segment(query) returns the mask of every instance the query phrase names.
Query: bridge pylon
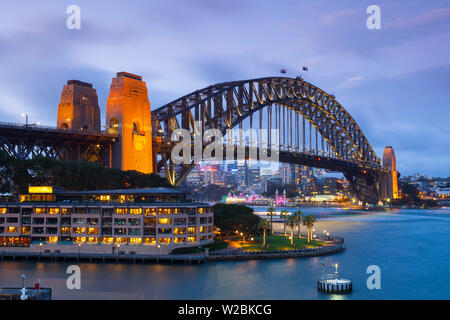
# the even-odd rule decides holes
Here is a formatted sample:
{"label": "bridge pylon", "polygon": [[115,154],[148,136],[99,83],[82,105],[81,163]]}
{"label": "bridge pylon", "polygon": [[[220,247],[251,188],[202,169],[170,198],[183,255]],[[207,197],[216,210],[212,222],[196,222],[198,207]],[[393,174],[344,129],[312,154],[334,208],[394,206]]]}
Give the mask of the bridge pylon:
{"label": "bridge pylon", "polygon": [[381,196],[383,200],[392,199],[398,199],[398,177],[396,165],[396,159],[393,147],[391,146],[386,146],[384,150],[383,159],[383,167],[389,171],[389,173],[382,176],[381,183]]}
{"label": "bridge pylon", "polygon": [[146,84],[140,76],[125,72],[119,72],[115,78],[113,78],[107,103],[106,125],[109,133],[118,134],[119,137],[112,147],[112,166],[122,170],[133,170],[145,173],[153,173],[151,121],[150,104]]}
{"label": "bridge pylon", "polygon": [[61,99],[58,107],[57,128],[65,130],[73,130],[78,131],[82,130],[97,131],[101,130],[100,121],[100,112],[96,90],[92,86],[92,84],[76,80],[69,80],[66,85],[64,85],[61,95]]}

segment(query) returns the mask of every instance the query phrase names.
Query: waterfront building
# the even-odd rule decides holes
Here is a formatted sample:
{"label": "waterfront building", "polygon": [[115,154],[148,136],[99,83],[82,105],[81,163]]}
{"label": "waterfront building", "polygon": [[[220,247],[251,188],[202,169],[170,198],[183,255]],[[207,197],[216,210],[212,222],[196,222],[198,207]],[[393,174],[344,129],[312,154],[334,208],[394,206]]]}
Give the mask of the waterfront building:
{"label": "waterfront building", "polygon": [[123,244],[150,246],[170,245],[172,247],[195,246],[213,241],[213,211],[211,206],[205,203],[198,203],[190,201],[187,193],[173,188],[159,188],[83,191],[65,191],[61,188],[53,187],[29,187],[29,192],[20,196],[19,203],[0,203],[0,246],[29,246],[33,244],[43,244],[65,245],[94,244],[102,245]]}

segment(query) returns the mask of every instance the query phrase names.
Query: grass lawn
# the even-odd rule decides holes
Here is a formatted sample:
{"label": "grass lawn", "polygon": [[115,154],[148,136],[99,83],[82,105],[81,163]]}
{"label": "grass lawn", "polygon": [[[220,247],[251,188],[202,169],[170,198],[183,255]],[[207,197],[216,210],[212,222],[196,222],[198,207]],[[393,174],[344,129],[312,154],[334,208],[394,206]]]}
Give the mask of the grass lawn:
{"label": "grass lawn", "polygon": [[287,250],[298,249],[318,247],[323,246],[323,242],[319,241],[313,240],[308,244],[307,239],[303,238],[300,239],[296,238],[294,240],[294,246],[291,247],[289,237],[285,237],[281,235],[267,235],[266,243],[268,247],[262,247],[263,240],[263,236],[255,237],[255,241],[251,242],[247,242],[243,243],[242,247],[244,251],[264,251]]}

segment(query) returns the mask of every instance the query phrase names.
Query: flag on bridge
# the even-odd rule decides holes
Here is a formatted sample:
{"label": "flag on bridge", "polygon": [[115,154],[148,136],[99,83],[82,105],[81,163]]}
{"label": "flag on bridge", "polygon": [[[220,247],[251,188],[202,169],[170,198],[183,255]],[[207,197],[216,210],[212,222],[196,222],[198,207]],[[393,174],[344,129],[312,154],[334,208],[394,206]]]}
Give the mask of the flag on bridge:
{"label": "flag on bridge", "polygon": [[303,69],[303,71],[308,71],[308,66],[304,66]]}

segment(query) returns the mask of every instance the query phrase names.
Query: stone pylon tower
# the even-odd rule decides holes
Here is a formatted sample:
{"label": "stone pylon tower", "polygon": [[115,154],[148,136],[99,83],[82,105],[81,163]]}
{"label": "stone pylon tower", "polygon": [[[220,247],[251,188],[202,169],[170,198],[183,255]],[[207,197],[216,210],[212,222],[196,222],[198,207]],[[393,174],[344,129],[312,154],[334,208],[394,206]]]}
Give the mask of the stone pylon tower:
{"label": "stone pylon tower", "polygon": [[113,78],[110,89],[110,93],[107,103],[106,125],[109,132],[119,134],[118,141],[114,144],[112,152],[112,166],[124,170],[134,170],[145,173],[151,173],[153,170],[152,155],[152,141],[150,104],[146,84],[140,76],[124,72],[119,72],[115,78]]}
{"label": "stone pylon tower", "polygon": [[92,84],[83,82],[76,80],[69,80],[63,89],[58,109],[57,127],[61,129],[70,130],[92,130],[99,131],[101,130],[100,121],[100,112],[96,90],[92,88]]}
{"label": "stone pylon tower", "polygon": [[396,159],[394,151],[391,146],[387,146],[384,150],[383,161],[383,167],[387,168],[391,170],[390,174],[386,175],[381,181],[381,194],[383,199],[394,199],[398,198],[398,185],[396,163]]}

